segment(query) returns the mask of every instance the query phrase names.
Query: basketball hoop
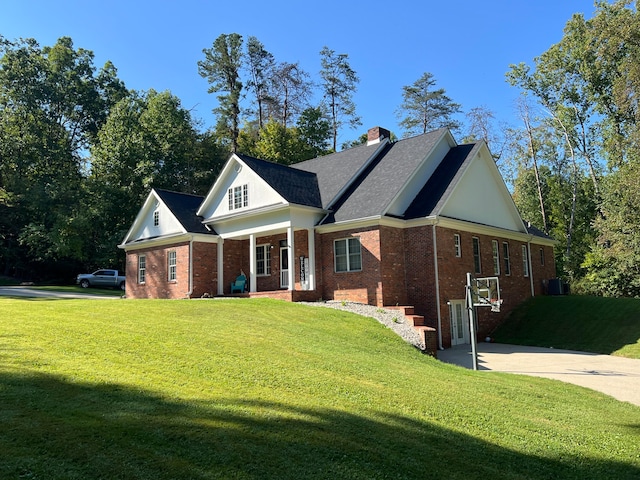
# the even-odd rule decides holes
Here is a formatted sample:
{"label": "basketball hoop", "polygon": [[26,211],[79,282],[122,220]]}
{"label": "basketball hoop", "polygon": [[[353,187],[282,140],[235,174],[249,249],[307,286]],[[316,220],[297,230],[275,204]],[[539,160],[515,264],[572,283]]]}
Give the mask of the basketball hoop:
{"label": "basketball hoop", "polygon": [[474,307],[491,307],[491,312],[500,312],[501,306],[503,302],[500,297],[499,278],[495,277],[474,278],[471,273],[467,273],[466,292],[466,303],[468,312],[472,351],[472,362],[473,370],[478,370],[477,340],[475,332],[476,322],[474,312]]}
{"label": "basketball hoop", "polygon": [[482,277],[480,278],[472,278],[470,283],[472,302],[473,306],[480,307],[491,307],[491,312],[500,312],[500,308],[503,302],[500,296],[499,277]]}

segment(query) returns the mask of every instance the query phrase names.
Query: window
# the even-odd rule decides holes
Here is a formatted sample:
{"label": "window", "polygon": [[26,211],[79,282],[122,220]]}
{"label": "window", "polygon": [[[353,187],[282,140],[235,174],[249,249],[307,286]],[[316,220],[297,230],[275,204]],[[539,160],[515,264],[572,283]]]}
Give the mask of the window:
{"label": "window", "polygon": [[455,256],[457,257],[461,257],[461,250],[460,235],[458,234],[454,234],[454,244]]}
{"label": "window", "polygon": [[146,256],[144,255],[139,255],[138,258],[138,283],[143,284],[145,283],[146,271]]}
{"label": "window", "polygon": [[258,245],[256,248],[256,274],[260,276],[266,276],[271,274],[271,245]]}
{"label": "window", "polygon": [[510,275],[511,273],[510,266],[509,245],[507,242],[503,242],[503,254],[504,274],[506,275]]}
{"label": "window", "polygon": [[159,216],[160,212],[157,210],[153,212],[153,225],[154,227],[158,227],[159,225]]}
{"label": "window", "polygon": [[500,269],[499,248],[499,244],[497,240],[492,240],[492,253],[493,257],[494,275],[500,275]]}
{"label": "window", "polygon": [[543,248],[540,248],[540,265],[543,266],[545,265],[544,250]]}
{"label": "window", "polygon": [[173,250],[168,252],[168,281],[176,281],[176,277],[177,257],[176,252],[177,251]]}
{"label": "window", "polygon": [[480,274],[481,273],[481,269],[480,246],[480,242],[478,238],[476,237],[472,237],[473,245],[474,268],[474,270],[476,274]]}
{"label": "window", "polygon": [[530,276],[529,275],[529,265],[527,255],[527,248],[526,244],[521,246],[522,252],[523,272],[523,276],[526,277]]}
{"label": "window", "polygon": [[334,245],[335,271],[338,272],[362,271],[361,249],[360,238],[349,238],[345,239],[335,240]]}
{"label": "window", "polygon": [[229,210],[233,210],[248,206],[248,186],[247,184],[230,188],[229,187],[228,194],[228,202]]}

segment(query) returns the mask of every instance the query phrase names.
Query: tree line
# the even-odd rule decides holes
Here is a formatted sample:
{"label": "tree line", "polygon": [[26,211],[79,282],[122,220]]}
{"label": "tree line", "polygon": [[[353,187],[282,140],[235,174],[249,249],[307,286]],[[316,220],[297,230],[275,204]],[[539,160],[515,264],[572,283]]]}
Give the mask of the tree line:
{"label": "tree line", "polygon": [[528,64],[511,65],[506,79],[522,92],[518,108],[523,127],[509,129],[508,155],[514,184],[514,199],[522,214],[560,242],[555,252],[560,274],[572,282],[576,291],[607,296],[640,296],[640,103],[640,18],[634,1],[620,0],[613,3],[597,0],[595,15],[587,21],[583,14],[576,14],[567,22],[562,39]]}
{"label": "tree line", "polygon": [[[40,46],[35,39],[10,40],[0,36],[0,275],[26,280],[70,281],[78,271],[104,267],[124,268],[124,254],[117,248],[151,188],[163,188],[186,193],[205,195],[231,152],[239,152],[288,165],[335,151],[340,130],[361,125],[353,99],[359,79],[349,63],[349,56],[324,47],[320,53],[319,81],[314,82],[298,63],[278,62],[254,36],[245,41],[239,34],[221,34],[204,53],[197,70],[210,84],[209,92],[217,95],[218,105],[213,111],[215,126],[205,131],[172,92],[128,90],[111,61],[99,68],[94,65],[94,52],[75,47],[71,38],[62,36],[53,46]],[[414,97],[416,103],[403,109],[407,117],[413,115],[432,116],[424,128],[452,124],[450,116],[460,109],[436,85],[429,73],[404,98]],[[310,102],[319,88],[322,100],[315,105]],[[342,146],[353,146],[364,142],[361,137]]]}

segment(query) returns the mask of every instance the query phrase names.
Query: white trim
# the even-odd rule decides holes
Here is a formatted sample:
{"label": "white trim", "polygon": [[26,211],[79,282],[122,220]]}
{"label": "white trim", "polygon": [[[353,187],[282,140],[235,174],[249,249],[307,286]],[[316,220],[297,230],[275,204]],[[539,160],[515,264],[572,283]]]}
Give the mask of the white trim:
{"label": "white trim", "polygon": [[249,291],[253,293],[257,291],[256,288],[256,281],[257,277],[256,272],[256,238],[254,234],[249,234],[249,251],[250,279],[250,287]]}
{"label": "white trim", "polygon": [[224,239],[220,239],[217,243],[217,278],[218,282],[217,289],[217,295],[224,295]]}
{"label": "white trim", "polygon": [[295,235],[293,227],[287,227],[288,263],[288,290],[292,292],[295,288]]}
{"label": "white trim", "polygon": [[159,237],[141,240],[137,241],[118,245],[117,247],[124,250],[127,252],[147,248],[166,245],[172,245],[176,243],[180,243],[187,242],[191,240],[203,243],[217,243],[220,239],[219,235],[199,234],[194,234],[178,233]]}

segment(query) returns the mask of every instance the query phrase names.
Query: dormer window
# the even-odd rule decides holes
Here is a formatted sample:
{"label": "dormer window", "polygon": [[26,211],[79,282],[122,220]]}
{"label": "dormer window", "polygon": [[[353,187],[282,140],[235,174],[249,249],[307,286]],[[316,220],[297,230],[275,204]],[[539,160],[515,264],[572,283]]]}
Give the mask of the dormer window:
{"label": "dormer window", "polygon": [[244,207],[248,207],[248,184],[243,185],[229,188],[228,193],[228,199],[229,211],[239,209]]}

